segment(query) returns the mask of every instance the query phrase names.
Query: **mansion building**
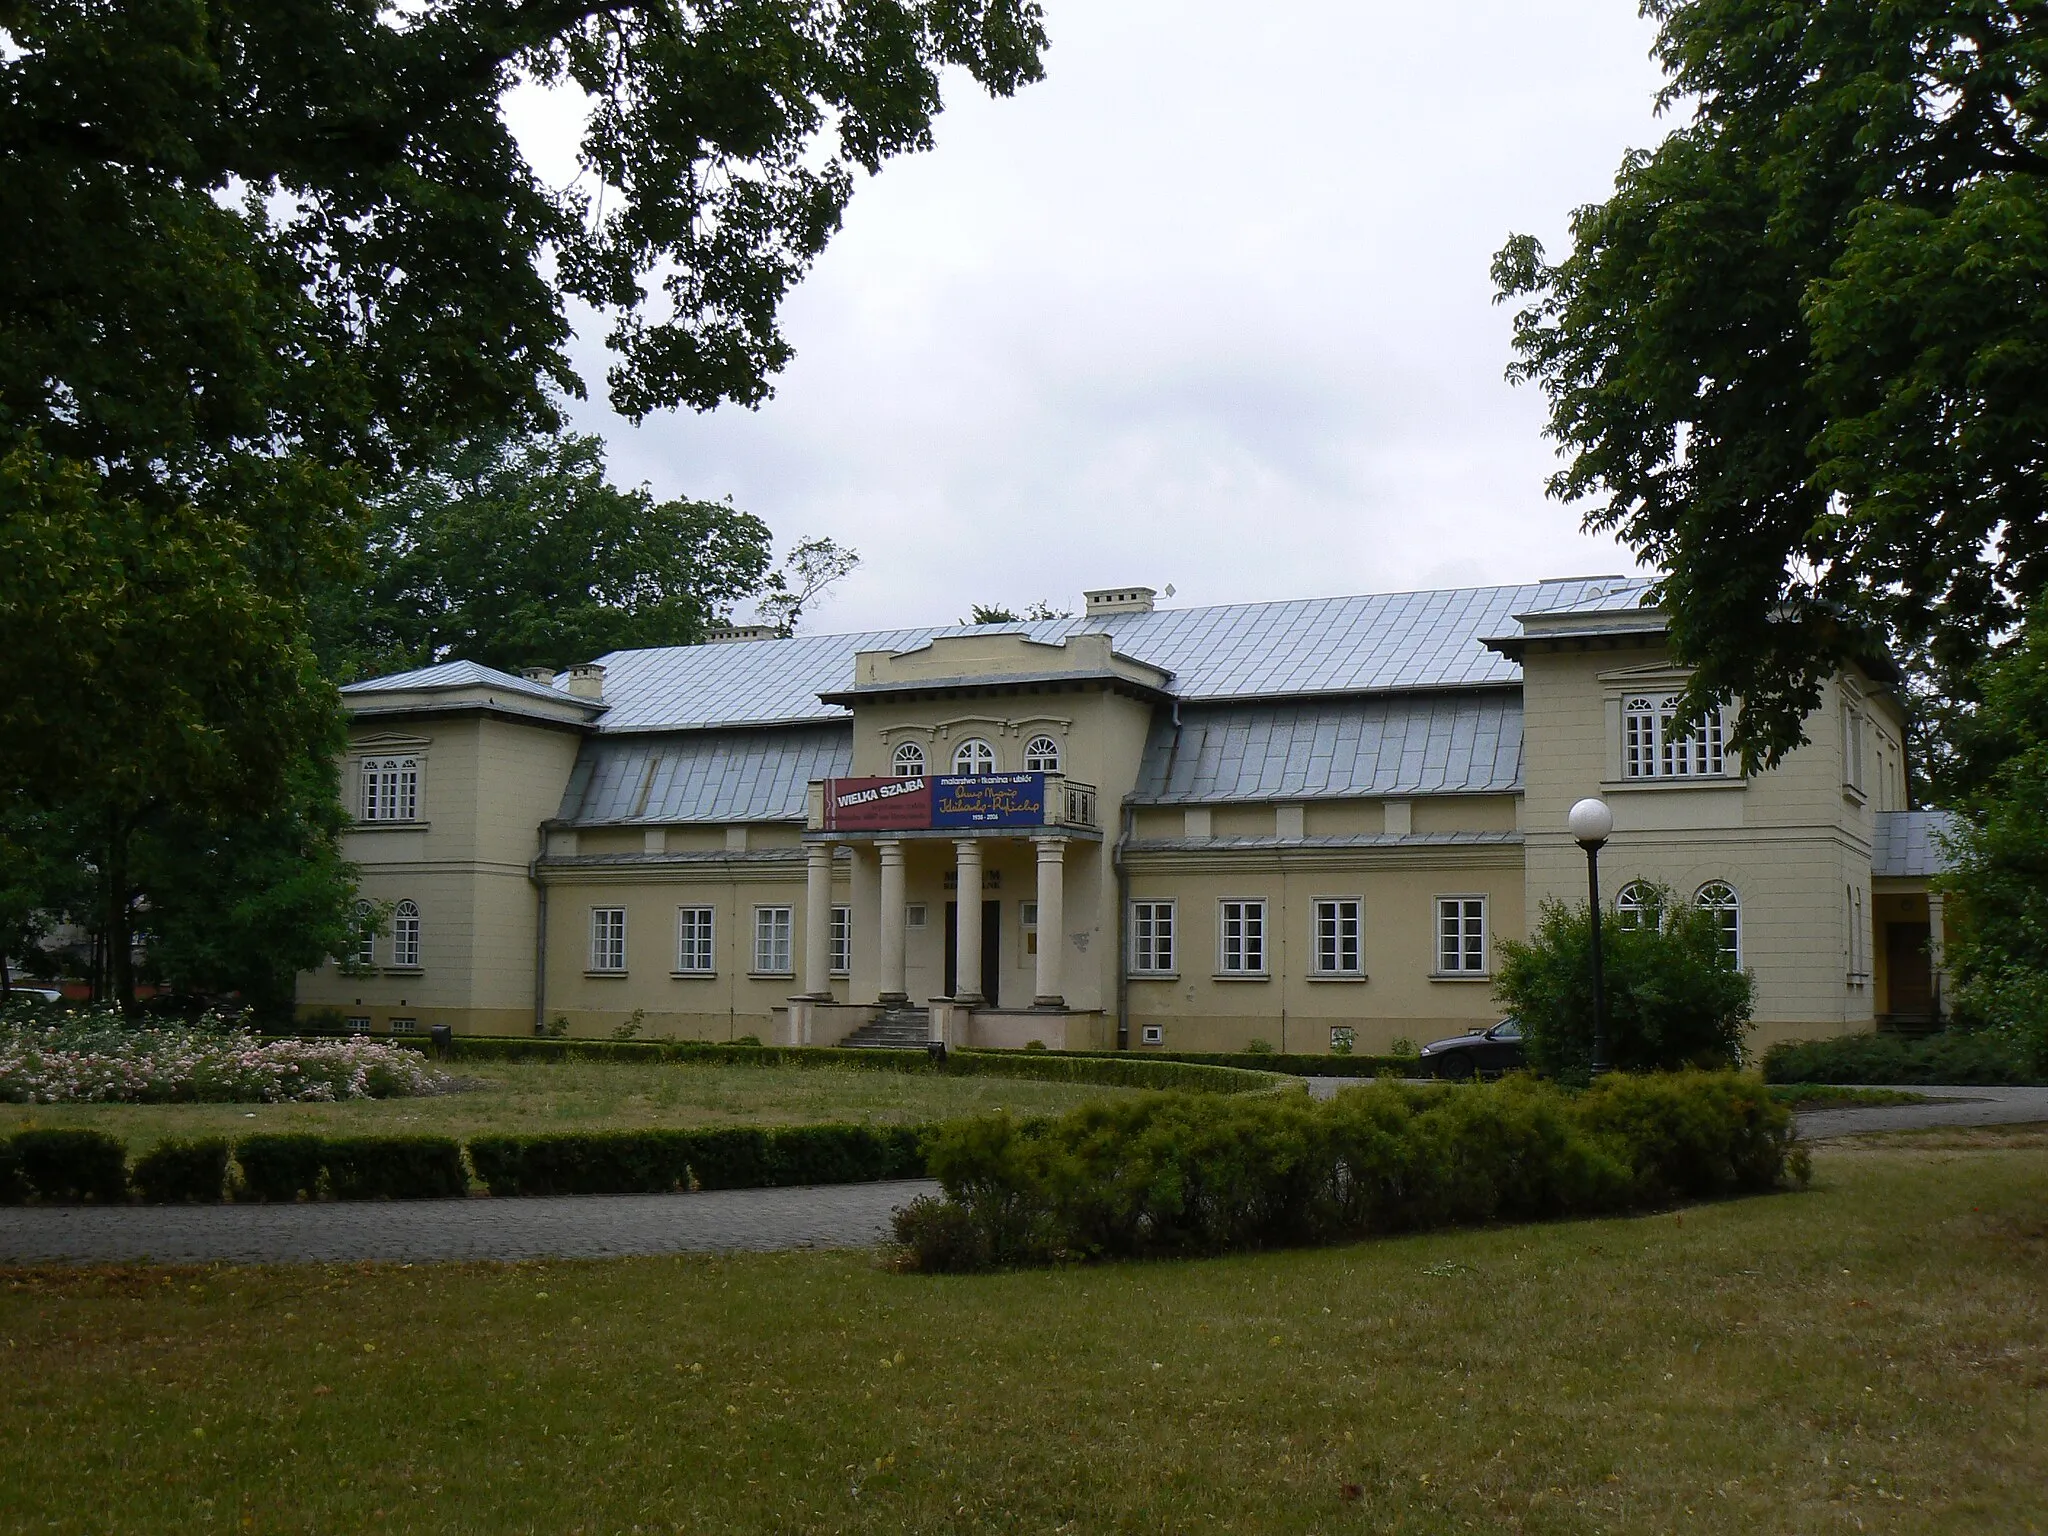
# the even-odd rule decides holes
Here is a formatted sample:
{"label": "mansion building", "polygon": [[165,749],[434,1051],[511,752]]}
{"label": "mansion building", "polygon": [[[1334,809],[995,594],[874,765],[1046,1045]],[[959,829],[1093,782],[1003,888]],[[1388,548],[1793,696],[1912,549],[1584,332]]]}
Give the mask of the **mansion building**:
{"label": "mansion building", "polygon": [[1902,709],[1891,678],[1854,671],[1835,678],[1801,748],[1773,770],[1745,776],[1719,717],[1688,734],[1672,729],[1685,679],[1641,579],[1607,576],[1483,588],[1170,610],[1140,586],[1088,593],[1082,617],[788,639],[766,629],[726,629],[705,645],[617,652],[564,673],[517,676],[459,661],[349,685],[346,852],[387,921],[352,960],[301,976],[298,1007],[372,1032],[567,1033],[825,1044],[894,1026],[962,1046],[1149,1050],[1381,1051],[1491,1023],[1500,941],[1525,937],[1544,901],[1586,899],[1586,858],[1565,829],[1568,807],[1594,794],[1611,805],[1616,829],[1600,859],[1605,898],[1629,918],[1652,883],[1715,912],[1731,955],[1756,978],[1757,1044],[1934,1021],[1942,1008],[1938,816],[1908,809]]}

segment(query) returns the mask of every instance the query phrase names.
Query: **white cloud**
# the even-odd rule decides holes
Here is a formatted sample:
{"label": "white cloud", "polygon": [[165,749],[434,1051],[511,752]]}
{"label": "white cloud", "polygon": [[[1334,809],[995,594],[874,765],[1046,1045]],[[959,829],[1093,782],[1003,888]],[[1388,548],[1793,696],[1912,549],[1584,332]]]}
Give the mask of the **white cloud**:
{"label": "white cloud", "polygon": [[[1570,207],[1605,196],[1623,150],[1656,141],[1649,29],[1626,0],[1478,0],[1426,8],[1325,0],[1252,7],[1213,0],[1050,0],[1049,79],[1008,101],[987,102],[958,80],[931,153],[893,164],[857,192],[845,229],[786,310],[797,357],[762,410],[653,418],[636,430],[594,404],[576,418],[611,441],[614,473],[668,494],[731,495],[786,537],[825,533],[860,548],[866,562],[808,627],[850,628],[948,620],[978,601],[1073,603],[1084,586],[1175,582],[1185,604],[1630,570],[1630,557],[1541,494],[1552,464],[1539,395],[1504,384],[1509,316],[1491,305],[1488,260],[1511,230],[1561,244]],[[560,166],[567,115],[531,98],[519,104],[521,129]],[[594,331],[581,358],[596,390],[603,366]]]}

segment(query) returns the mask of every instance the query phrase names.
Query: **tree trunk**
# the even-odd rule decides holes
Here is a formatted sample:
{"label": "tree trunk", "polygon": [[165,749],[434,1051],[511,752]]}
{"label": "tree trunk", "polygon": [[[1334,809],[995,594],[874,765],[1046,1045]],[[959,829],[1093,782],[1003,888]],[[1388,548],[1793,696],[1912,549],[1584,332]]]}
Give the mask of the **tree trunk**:
{"label": "tree trunk", "polygon": [[130,835],[135,821],[113,812],[109,818],[106,868],[105,946],[109,991],[125,1015],[132,1016],[137,1012],[132,959],[131,902],[127,871]]}

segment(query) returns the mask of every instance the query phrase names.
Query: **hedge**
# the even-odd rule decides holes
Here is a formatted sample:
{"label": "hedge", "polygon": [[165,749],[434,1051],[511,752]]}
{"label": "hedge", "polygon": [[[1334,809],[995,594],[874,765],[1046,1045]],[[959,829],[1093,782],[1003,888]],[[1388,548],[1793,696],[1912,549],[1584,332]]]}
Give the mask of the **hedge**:
{"label": "hedge", "polygon": [[137,1195],[146,1204],[217,1203],[225,1199],[231,1146],[224,1138],[204,1138],[195,1140],[165,1140],[135,1162],[131,1176]]}
{"label": "hedge", "polygon": [[1764,1079],[1773,1083],[1818,1083],[1876,1085],[2035,1085],[2048,1081],[2030,1070],[2017,1051],[1995,1034],[1952,1031],[1916,1038],[1871,1033],[1850,1035],[1817,1041],[1780,1043],[1767,1050],[1763,1062]]}
{"label": "hedge", "polygon": [[1203,1254],[1331,1241],[1405,1229],[1641,1209],[1680,1200],[1773,1189],[1807,1175],[1790,1116],[1760,1085],[1727,1073],[1608,1079],[1578,1096],[1526,1078],[1450,1089],[1383,1082],[1316,1103],[1304,1098],[1174,1095],[1105,1101],[1032,1126],[998,1115],[951,1123],[935,1138],[929,1165],[946,1193],[913,1201],[895,1220],[905,1266],[934,1272],[1084,1259]]}
{"label": "hedge", "polygon": [[12,1205],[32,1200],[44,1203],[120,1203],[128,1195],[125,1147],[119,1139],[104,1132],[81,1129],[36,1129],[17,1132],[5,1139],[0,1157],[0,1199]]}
{"label": "hedge", "polygon": [[483,1136],[469,1142],[469,1155],[478,1177],[494,1195],[659,1193],[692,1188],[723,1189],[860,1182],[924,1176],[923,1145],[932,1128],[912,1125],[827,1125]]}
{"label": "hedge", "polygon": [[259,1201],[283,1203],[329,1195],[338,1199],[393,1199],[448,1198],[467,1194],[468,1182],[460,1144],[451,1138],[434,1136],[328,1137],[307,1134],[253,1135],[235,1142],[234,1155],[242,1170],[245,1197]]}

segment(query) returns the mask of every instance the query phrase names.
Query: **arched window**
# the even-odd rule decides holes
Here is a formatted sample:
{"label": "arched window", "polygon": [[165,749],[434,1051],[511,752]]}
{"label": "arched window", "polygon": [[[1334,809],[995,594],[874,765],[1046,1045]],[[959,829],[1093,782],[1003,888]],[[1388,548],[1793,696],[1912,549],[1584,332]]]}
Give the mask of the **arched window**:
{"label": "arched window", "polygon": [[367,967],[375,964],[375,929],[373,921],[371,904],[367,901],[358,901],[353,909],[356,928],[356,949],[352,958],[355,964]]}
{"label": "arched window", "polygon": [[1638,880],[1624,885],[1616,896],[1615,904],[1618,926],[1626,930],[1639,929],[1658,925],[1660,915],[1655,891],[1645,882]]}
{"label": "arched window", "polygon": [[953,766],[955,775],[986,775],[995,772],[995,756],[992,746],[981,738],[970,738],[961,742],[954,753]]}
{"label": "arched window", "polygon": [[393,921],[392,940],[392,964],[396,967],[416,967],[420,965],[421,919],[419,906],[411,900],[402,900],[396,907]]}
{"label": "arched window", "polygon": [[1024,771],[1029,772],[1041,772],[1056,773],[1060,771],[1060,750],[1057,741],[1049,735],[1040,735],[1031,739],[1026,746],[1024,756]]}
{"label": "arched window", "polygon": [[900,778],[913,778],[923,776],[927,770],[924,749],[916,742],[904,742],[896,747],[892,758],[894,776]]}
{"label": "arched window", "polygon": [[363,759],[361,766],[360,819],[367,821],[412,821],[418,819],[419,783],[419,762],[416,757]]}
{"label": "arched window", "polygon": [[1739,896],[1732,884],[1722,881],[1714,881],[1703,884],[1695,895],[1696,906],[1715,915],[1722,934],[1722,950],[1732,964],[1741,965],[1741,917]]}

